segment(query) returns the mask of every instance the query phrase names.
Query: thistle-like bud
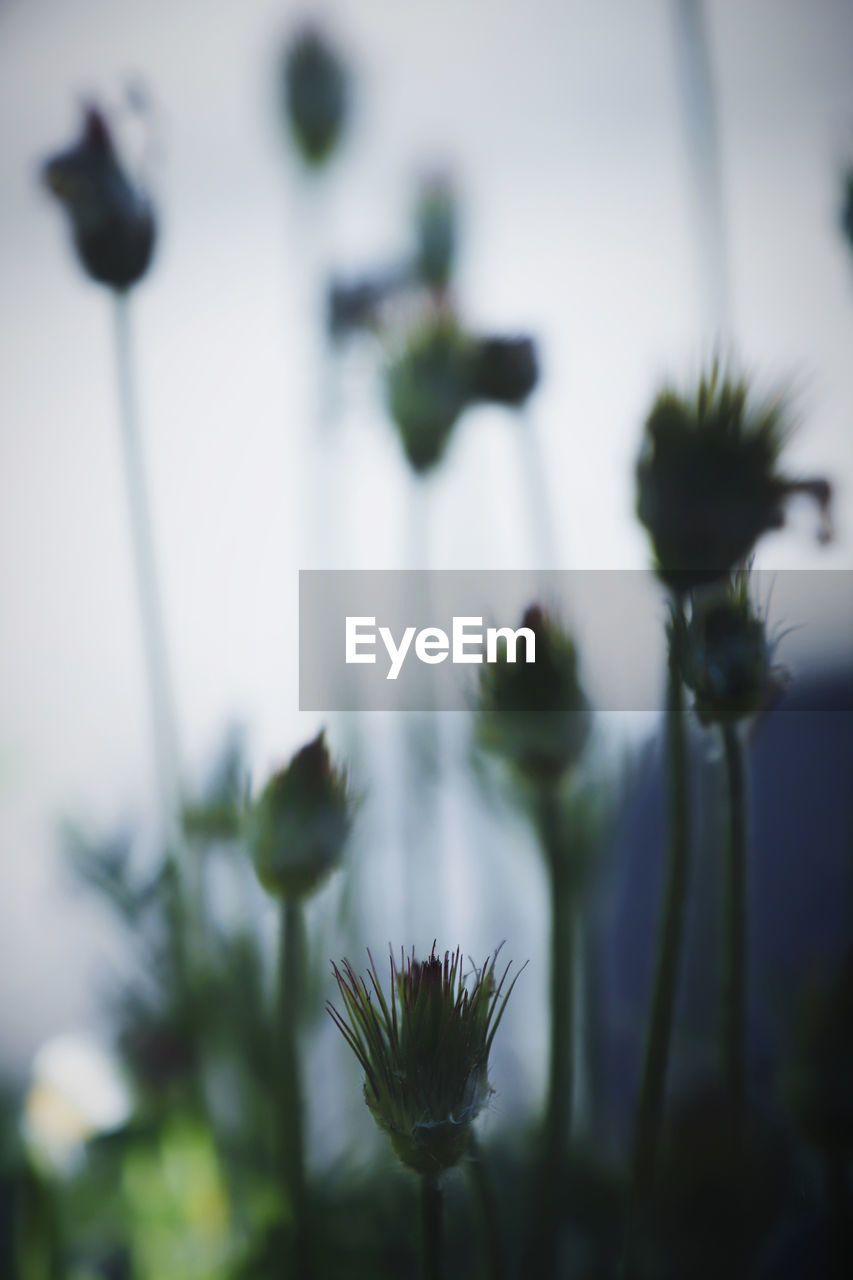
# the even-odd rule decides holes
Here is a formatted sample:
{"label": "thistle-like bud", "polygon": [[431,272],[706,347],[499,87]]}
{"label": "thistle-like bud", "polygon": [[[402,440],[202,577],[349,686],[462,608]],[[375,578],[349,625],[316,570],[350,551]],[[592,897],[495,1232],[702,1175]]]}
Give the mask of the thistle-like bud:
{"label": "thistle-like bud", "polygon": [[694,694],[696,713],[702,724],[729,723],[750,718],[761,710],[773,688],[770,646],[767,641],[764,620],[750,600],[747,574],[741,574],[723,590],[701,595],[694,600],[692,616],[686,631],[683,666],[684,679]]}
{"label": "thistle-like bud", "polygon": [[319,167],[327,161],[337,145],[346,117],[348,80],[345,68],[337,54],[320,31],[312,27],[306,27],[297,34],[286,51],[284,73],[285,108],[295,141],[305,161],[313,167]]}
{"label": "thistle-like bud", "polygon": [[488,1059],[494,1037],[518,975],[502,995],[510,965],[497,980],[495,968],[498,951],[477,972],[470,989],[462,975],[460,950],[445,953],[443,963],[433,949],[427,961],[402,956],[398,968],[392,951],[390,1003],[385,997],[372,955],[367,980],[357,974],[348,960],[333,969],[344,1007],[342,1013],[329,1003],[328,1010],[364,1070],[364,1098],[376,1122],[390,1137],[395,1152],[404,1164],[421,1173],[437,1173],[456,1164],[467,1150],[472,1124],[492,1093],[488,1079]]}
{"label": "thistle-like bud", "polygon": [[247,836],[259,879],[270,893],[283,897],[303,897],[313,892],[339,864],[351,828],[354,804],[348,788],[346,773],[333,767],[322,733],[296,753],[288,765],[269,780],[247,820]]}
{"label": "thistle-like bud", "polygon": [[454,268],[457,250],[457,206],[452,184],[445,175],[435,175],[424,183],[419,193],[415,211],[415,226],[416,240],[415,269],[420,280],[427,286],[440,292],[447,287]]}
{"label": "thistle-like bud", "polygon": [[458,418],[469,401],[469,345],[452,317],[442,314],[429,317],[413,335],[389,368],[387,374],[387,396],[389,411],[397,428],[409,463],[416,472],[423,473],[435,466],[441,459]]}
{"label": "thistle-like bud", "polygon": [[471,394],[473,399],[517,407],[523,404],[535,388],[539,378],[539,367],[535,343],[528,337],[503,338],[495,335],[476,340],[471,353]]}
{"label": "thistle-like bud", "polygon": [[506,645],[497,663],[482,667],[479,692],[478,736],[481,747],[507,761],[523,777],[534,783],[554,783],[580,756],[591,729],[591,710],[578,678],[576,649],[571,637],[537,606],[529,607],[520,624],[529,633],[520,640],[535,647],[535,662],[523,661],[520,652],[510,651]]}
{"label": "thistle-like bud", "polygon": [[776,467],[788,429],[788,409],[781,398],[750,406],[746,382],[722,377],[715,363],[709,375],[702,377],[695,401],[688,401],[669,388],[659,394],[646,421],[644,445],[637,465],[637,512],[652,541],[658,575],[670,589],[680,594],[706,582],[718,581],[747,560],[761,534],[784,525],[786,501],[795,493],[807,493],[818,502],[823,518],[819,537],[828,540],[829,483],[823,480],[792,481],[778,474]]}
{"label": "thistle-like bud", "polygon": [[153,208],[147,195],[134,184],[120,165],[111,134],[103,114],[92,105],[85,113],[82,136],[78,142],[47,160],[41,170],[44,183],[63,205],[69,217],[75,248],[86,272],[93,279],[122,292],[134,285],[147,271],[153,252],[156,230]]}

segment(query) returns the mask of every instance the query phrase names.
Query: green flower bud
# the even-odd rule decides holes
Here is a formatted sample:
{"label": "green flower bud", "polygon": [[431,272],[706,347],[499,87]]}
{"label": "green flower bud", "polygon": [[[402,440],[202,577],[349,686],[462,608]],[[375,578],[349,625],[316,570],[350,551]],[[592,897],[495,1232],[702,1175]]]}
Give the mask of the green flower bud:
{"label": "green flower bud", "polygon": [[353,800],[348,790],[346,774],[333,768],[322,732],[316,738],[296,753],[288,765],[269,780],[247,820],[247,836],[259,879],[270,893],[283,897],[300,897],[313,893],[332,871],[339,865],[352,822]]}
{"label": "green flower bud", "polygon": [[416,472],[423,473],[435,466],[441,459],[458,418],[469,401],[469,375],[468,344],[452,317],[442,314],[427,319],[387,370],[387,394],[389,411],[398,430],[408,461]]}
{"label": "green flower bud", "polygon": [[467,1149],[472,1124],[492,1093],[487,1075],[490,1049],[517,976],[502,996],[510,965],[497,981],[495,967],[498,951],[478,970],[470,990],[462,976],[460,950],[437,957],[434,944],[430,957],[424,963],[402,955],[399,968],[392,953],[390,1005],[384,994],[372,956],[367,980],[357,975],[349,961],[332,966],[344,1006],[343,1014],[329,1003],[328,1010],[365,1072],[364,1098],[376,1122],[390,1137],[395,1152],[404,1164],[421,1173],[437,1173],[458,1163]]}
{"label": "green flower bud", "polygon": [[535,644],[535,663],[523,661],[519,652],[514,662],[508,660],[506,647],[498,662],[482,668],[479,692],[478,736],[481,747],[505,760],[531,782],[554,782],[578,759],[586,743],[591,727],[591,714],[588,702],[578,681],[576,649],[572,639],[537,606],[531,606],[524,614],[520,625],[532,634]]}
{"label": "green flower bud", "polygon": [[637,512],[652,541],[658,575],[670,589],[681,594],[703,583],[719,580],[747,560],[761,534],[784,525],[786,500],[794,493],[805,492],[817,500],[824,517],[820,536],[825,540],[829,535],[826,517],[831,492],[826,480],[790,481],[777,473],[776,467],[788,429],[788,411],[781,398],[750,406],[746,381],[721,377],[716,363],[708,376],[702,376],[695,401],[688,401],[667,387],[658,395],[645,425],[645,440],[637,466]]}
{"label": "green flower bud", "polygon": [[452,185],[446,177],[437,175],[425,182],[420,192],[415,212],[416,247],[415,264],[418,277],[425,285],[438,291],[444,290],[450,281],[456,256],[457,244],[457,208]]}
{"label": "green flower bud", "polygon": [[320,32],[308,26],[297,35],[287,50],[284,67],[285,107],[295,141],[305,161],[311,166],[319,167],[328,159],[337,145],[344,123],[347,104],[347,77],[345,69],[336,53]]}
{"label": "green flower bud", "polygon": [[694,600],[692,617],[687,628],[683,667],[684,680],[694,694],[697,716],[703,724],[726,723],[747,719],[758,713],[772,689],[771,651],[766,638],[764,620],[755,609],[749,597],[747,575],[741,575],[723,593],[714,592]]}

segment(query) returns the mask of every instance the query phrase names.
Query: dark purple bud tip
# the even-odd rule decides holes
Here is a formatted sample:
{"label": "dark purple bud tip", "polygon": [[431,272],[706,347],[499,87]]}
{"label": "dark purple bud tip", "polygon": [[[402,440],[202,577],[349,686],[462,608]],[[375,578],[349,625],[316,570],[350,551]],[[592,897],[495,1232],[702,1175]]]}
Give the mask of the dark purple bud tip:
{"label": "dark purple bud tip", "polygon": [[125,290],[137,282],[147,271],[153,252],[156,230],[153,210],[147,195],[132,182],[120,164],[106,119],[97,107],[89,106],[85,113],[81,135],[77,142],[48,159],[41,170],[44,183],[65,209],[70,221],[75,250],[87,274],[93,279],[118,290]]}
{"label": "dark purple bud tip", "polygon": [[474,346],[471,359],[472,398],[513,406],[521,406],[530,395],[538,382],[539,370],[536,348],[532,339],[528,337],[507,338],[493,336],[480,339]]}

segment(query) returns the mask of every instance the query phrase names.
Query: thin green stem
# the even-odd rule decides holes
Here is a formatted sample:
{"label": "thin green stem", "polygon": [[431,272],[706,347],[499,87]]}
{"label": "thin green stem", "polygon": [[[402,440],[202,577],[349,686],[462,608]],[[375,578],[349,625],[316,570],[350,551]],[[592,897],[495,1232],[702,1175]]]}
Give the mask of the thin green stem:
{"label": "thin green stem", "polygon": [[548,783],[539,792],[536,813],[537,828],[549,876],[550,932],[550,1029],[549,1068],[541,1160],[533,1200],[533,1207],[523,1261],[523,1272],[545,1280],[557,1274],[561,1200],[569,1169],[575,1062],[574,971],[577,924],[577,906],[564,837],[558,786]]}
{"label": "thin green stem", "polygon": [[133,346],[129,299],[126,293],[116,292],[114,313],[117,384],[122,447],[143,643],[147,668],[157,772],[164,819],[169,831],[175,822],[180,795],[180,758],[177,725],[167,651],[145,473],[133,360]]}
{"label": "thin green stem", "polygon": [[436,1176],[422,1173],[421,1180],[422,1275],[423,1280],[442,1280],[444,1273],[442,1262],[443,1242],[443,1212],[442,1195]]}
{"label": "thin green stem", "polygon": [[747,1019],[748,953],[747,949],[748,807],[745,749],[737,726],[729,724],[722,727],[728,802],[728,837],[726,842],[725,889],[726,944],[724,962],[722,1023],[724,1072],[732,1115],[733,1143],[735,1156],[742,1151],[747,1097]]}
{"label": "thin green stem", "polygon": [[304,1111],[299,1049],[299,1034],[301,1022],[303,952],[303,916],[299,900],[284,899],[281,909],[281,933],[279,953],[279,997],[278,1020],[279,1059],[278,1120],[278,1147],[282,1184],[293,1221],[294,1255],[298,1276],[311,1275],[304,1151]]}
{"label": "thin green stem", "polygon": [[473,1132],[470,1140],[468,1168],[483,1227],[487,1273],[491,1280],[507,1280],[508,1274],[499,1223],[499,1214],[492,1183],[482,1150]]}
{"label": "thin green stem", "polygon": [[627,1274],[637,1214],[648,1194],[653,1177],[662,1126],[665,1091],[681,959],[688,878],[690,844],[688,743],[681,669],[681,648],[684,626],[683,604],[679,600],[674,606],[670,633],[666,711],[666,742],[669,821],[666,887],[659,936],[659,947],[644,1063],[639,1094],[631,1172],[631,1184],[626,1249],[622,1262],[622,1275]]}

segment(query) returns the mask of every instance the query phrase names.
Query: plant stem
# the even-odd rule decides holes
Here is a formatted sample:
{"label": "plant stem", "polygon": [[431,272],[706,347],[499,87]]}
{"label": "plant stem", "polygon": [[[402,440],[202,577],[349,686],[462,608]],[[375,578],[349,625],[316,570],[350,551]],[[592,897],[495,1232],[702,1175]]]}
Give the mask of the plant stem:
{"label": "plant stem", "polygon": [[278,1018],[280,1083],[279,1087],[278,1146],[282,1182],[294,1223],[293,1239],[296,1274],[306,1277],[312,1273],[308,1244],[307,1203],[304,1158],[304,1115],[298,1039],[301,1020],[303,946],[303,916],[299,900],[284,899],[281,909],[281,933],[279,953],[279,1001]]}
{"label": "plant stem", "polygon": [[499,1223],[498,1211],[492,1184],[480,1145],[472,1131],[470,1141],[468,1167],[479,1209],[484,1231],[484,1240],[489,1280],[507,1280],[507,1270]]}
{"label": "plant stem", "polygon": [[737,726],[728,724],[722,727],[728,798],[728,838],[726,842],[725,889],[726,943],[722,1016],[724,1071],[732,1114],[733,1155],[741,1154],[744,1136],[747,1090],[746,1050],[748,965],[747,948],[748,807],[745,750]]}
{"label": "plant stem", "polygon": [[443,1214],[442,1195],[436,1176],[429,1174],[421,1174],[422,1270],[423,1280],[442,1280],[443,1273],[442,1258]]}
{"label": "plant stem", "polygon": [[180,795],[180,772],[177,724],[169,668],[146,482],[133,363],[133,349],[129,299],[126,293],[116,292],[114,313],[117,380],[122,446],[144,651],[146,660],[154,737],[155,757],[164,820],[170,832],[175,822]]}
{"label": "plant stem", "polygon": [[669,843],[666,889],[659,938],[659,947],[644,1064],[639,1095],[631,1173],[631,1185],[625,1253],[622,1260],[621,1274],[625,1275],[629,1263],[637,1212],[648,1193],[653,1176],[660,1136],[675,1003],[679,978],[688,877],[690,831],[689,816],[689,762],[680,655],[684,625],[683,603],[679,600],[674,606],[670,632],[666,713],[666,745],[668,769]]}
{"label": "plant stem", "polygon": [[540,833],[547,861],[550,895],[550,1050],[548,1087],[545,1123],[546,1149],[545,1160],[553,1177],[562,1182],[568,1162],[574,1082],[574,999],[573,965],[575,948],[576,920],[575,902],[560,831],[560,810],[556,787],[548,785],[543,792],[540,814]]}

